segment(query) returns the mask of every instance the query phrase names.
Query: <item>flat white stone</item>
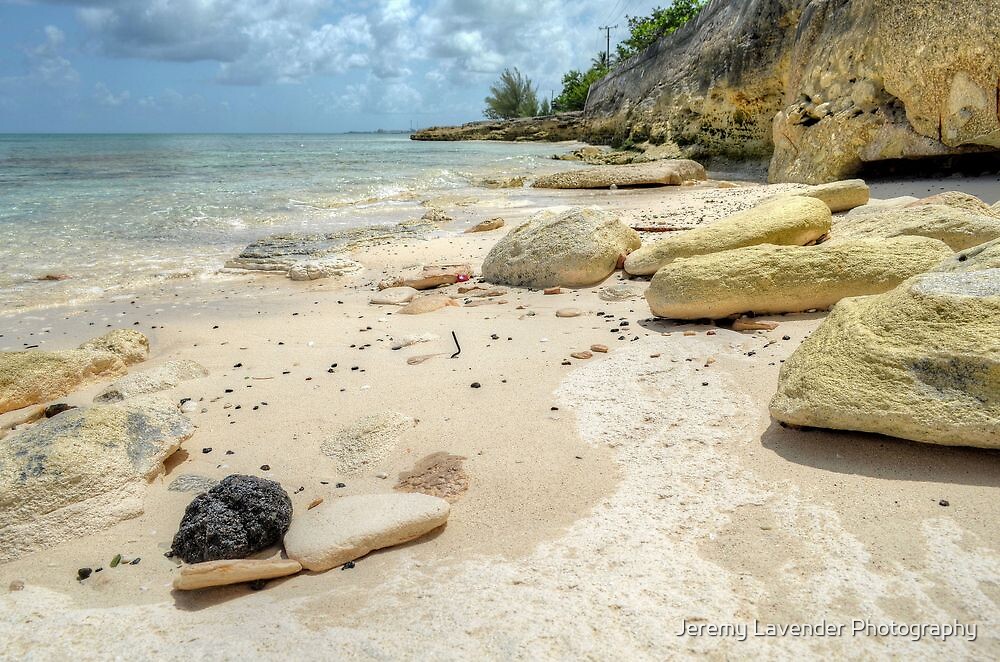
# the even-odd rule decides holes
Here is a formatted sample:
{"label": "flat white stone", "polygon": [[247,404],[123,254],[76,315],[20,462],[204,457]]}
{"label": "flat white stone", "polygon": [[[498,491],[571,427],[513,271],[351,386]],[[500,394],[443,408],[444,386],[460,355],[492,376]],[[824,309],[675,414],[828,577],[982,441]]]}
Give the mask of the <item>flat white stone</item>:
{"label": "flat white stone", "polygon": [[296,514],[284,539],[286,554],[310,571],[324,571],[364,556],[374,550],[401,544],[413,540],[442,525],[447,521],[450,509],[449,503],[443,499],[419,493],[381,494],[348,496],[325,502],[311,510]]}
{"label": "flat white stone", "polygon": [[223,560],[192,564],[182,567],[179,575],[174,579],[173,586],[175,590],[192,590],[248,582],[263,579],[271,579],[290,575],[300,572],[302,567],[298,561],[281,559],[269,560],[241,559],[237,560]]}

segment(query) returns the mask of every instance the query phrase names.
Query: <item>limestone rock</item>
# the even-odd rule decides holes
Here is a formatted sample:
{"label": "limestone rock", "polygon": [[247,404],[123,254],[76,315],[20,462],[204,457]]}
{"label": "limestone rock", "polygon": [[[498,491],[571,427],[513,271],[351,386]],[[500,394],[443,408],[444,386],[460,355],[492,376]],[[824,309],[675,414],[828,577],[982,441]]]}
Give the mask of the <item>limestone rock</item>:
{"label": "limestone rock", "polygon": [[289,526],[292,515],[292,503],[284,489],[276,482],[252,476],[229,475],[207,492],[196,496],[186,508],[178,530],[173,539],[171,553],[188,563],[233,559],[241,559],[279,542]]}
{"label": "limestone rock", "polygon": [[127,365],[143,360],[148,352],[148,340],[140,333],[130,330],[118,330],[89,341],[76,350],[9,352],[0,353],[0,414],[61,397],[93,381],[121,376],[127,373]]}
{"label": "limestone rock", "polygon": [[651,275],[664,266],[679,258],[701,255],[761,244],[788,245],[803,245],[819,239],[830,231],[832,214],[825,202],[809,197],[781,197],[708,225],[698,227],[642,247],[628,256],[625,262],[625,272],[635,275]]}
{"label": "limestone rock", "polygon": [[951,254],[949,248],[940,241],[921,237],[902,237],[889,240],[862,240],[806,247],[762,245],[678,260],[668,265],[656,273],[646,294],[651,310],[656,316],[680,319],[722,318],[739,313],[782,313],[828,308],[846,297],[878,294],[888,291],[914,275],[932,269]]}
{"label": "limestone rock", "polygon": [[536,188],[565,189],[590,189],[615,187],[654,186],[678,186],[684,182],[693,180],[704,181],[707,177],[704,167],[694,161],[686,160],[661,160],[642,164],[634,164],[615,166],[604,166],[588,169],[576,170],[539,177],[532,186]]}
{"label": "limestone rock", "polygon": [[998,239],[960,252],[950,257],[939,265],[934,271],[949,272],[964,272],[991,269],[1000,269],[1000,239]]}
{"label": "limestone rock", "polygon": [[597,284],[612,274],[621,256],[638,248],[640,244],[639,234],[621,222],[617,216],[594,209],[574,208],[562,213],[541,212],[510,232],[493,247],[483,263],[483,277],[487,282],[540,289],[557,286],[582,287]]}
{"label": "limestone rock", "polygon": [[964,250],[1000,238],[1000,218],[982,215],[943,205],[921,205],[916,207],[887,209],[883,212],[853,216],[849,215],[836,221],[831,232],[831,241],[838,242],[844,240],[886,238],[905,236],[921,236],[939,239],[947,244],[954,250]]}
{"label": "limestone rock", "polygon": [[282,577],[298,573],[303,568],[297,561],[280,559],[268,560],[239,559],[212,561],[183,566],[173,582],[173,589],[178,590],[193,590]]}
{"label": "limestone rock", "polygon": [[813,186],[786,194],[793,196],[811,197],[823,201],[830,209],[832,213],[844,212],[868,204],[870,197],[870,189],[862,179],[851,179]]}
{"label": "limestone rock", "polygon": [[172,402],[145,398],[118,405],[104,405],[68,410],[55,417],[19,429],[0,444],[0,561],[8,561],[26,552],[54,545],[107,527],[117,522],[141,515],[147,482],[163,472],[163,463],[193,432],[193,427]]}
{"label": "limestone rock", "polygon": [[130,374],[114,382],[94,398],[94,402],[117,402],[140,395],[160,392],[174,387],[184,381],[202,378],[208,376],[208,371],[198,363],[188,360],[169,361],[165,364],[146,371]]}
{"label": "limestone rock", "polygon": [[918,202],[918,198],[911,196],[899,196],[894,198],[882,199],[871,199],[866,205],[855,208],[847,212],[847,216],[855,216],[873,213],[880,213],[892,208],[897,208],[906,207],[911,203]]}
{"label": "limestone rock", "polygon": [[383,244],[403,239],[423,237],[436,229],[433,223],[421,220],[392,225],[363,226],[325,234],[307,234],[293,233],[273,235],[258,240],[244,248],[237,257],[227,261],[225,266],[229,269],[286,273],[299,262],[315,261],[331,257],[340,257],[354,249]]}
{"label": "limestone rock", "polygon": [[845,299],[785,363],[781,371],[778,391],[770,405],[772,415],[778,420],[792,425],[872,432],[928,443],[1000,448],[1000,269],[920,274],[884,295]]}
{"label": "limestone rock", "polygon": [[908,207],[918,207],[926,205],[941,205],[973,213],[973,214],[990,216],[994,214],[993,208],[975,196],[959,191],[950,191],[923,198],[906,205]]}
{"label": "limestone rock", "polygon": [[635,289],[623,284],[613,285],[601,288],[598,295],[601,300],[614,302],[615,301],[627,301],[638,297],[639,293]]}
{"label": "limestone rock", "polygon": [[392,287],[381,290],[370,298],[369,302],[374,305],[404,305],[412,300],[419,295],[419,291],[415,288],[403,286]]}
{"label": "limestone rock", "polygon": [[468,233],[475,233],[492,231],[504,227],[505,221],[503,218],[497,217],[479,223],[465,231]]}
{"label": "limestone rock", "polygon": [[149,353],[149,341],[145,335],[132,329],[116,329],[98,338],[93,339],[82,344],[79,349],[84,350],[109,352],[118,356],[129,366],[146,360]]}
{"label": "limestone rock", "polygon": [[336,460],[338,471],[347,474],[354,474],[369,468],[386,458],[404,433],[416,425],[415,420],[400,413],[389,411],[385,411],[365,416],[339,430],[321,445],[322,452]]}
{"label": "limestone rock", "polygon": [[479,185],[485,188],[494,189],[523,188],[525,180],[524,177],[516,176],[510,177],[486,177],[479,181]]}
{"label": "limestone rock", "polygon": [[460,307],[460,304],[446,294],[431,294],[419,297],[413,300],[399,310],[399,314],[410,315],[415,315],[424,314],[448,307]]}
{"label": "limestone rock", "polygon": [[208,477],[195,474],[181,474],[172,480],[168,487],[168,491],[183,492],[196,492],[200,493],[208,491],[217,485],[219,481]]}
{"label": "limestone rock", "polygon": [[289,278],[294,281],[308,281],[336,277],[344,277],[360,273],[363,269],[362,264],[342,256],[334,255],[317,259],[300,261],[293,264],[288,271]]}
{"label": "limestone rock", "polygon": [[305,569],[318,572],[327,570],[364,556],[374,550],[397,545],[413,540],[445,524],[449,515],[450,505],[446,500],[420,493],[404,494],[380,494],[349,496],[326,501],[317,507],[296,517],[284,538],[286,552],[290,558],[299,561]]}

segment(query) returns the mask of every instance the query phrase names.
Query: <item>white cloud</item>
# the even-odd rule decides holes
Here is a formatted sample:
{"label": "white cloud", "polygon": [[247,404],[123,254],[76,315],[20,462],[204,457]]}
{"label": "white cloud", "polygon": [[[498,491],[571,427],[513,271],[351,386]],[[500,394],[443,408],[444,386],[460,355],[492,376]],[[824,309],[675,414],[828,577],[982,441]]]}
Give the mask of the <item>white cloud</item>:
{"label": "white cloud", "polygon": [[104,82],[98,82],[94,87],[94,99],[101,105],[111,107],[117,107],[122,105],[130,99],[130,92],[125,90],[116,94],[111,91]]}
{"label": "white cloud", "polygon": [[25,50],[29,70],[28,78],[47,85],[56,86],[62,86],[76,84],[79,80],[79,75],[69,60],[60,53],[65,41],[65,36],[62,30],[49,24],[44,30],[45,40],[40,44]]}

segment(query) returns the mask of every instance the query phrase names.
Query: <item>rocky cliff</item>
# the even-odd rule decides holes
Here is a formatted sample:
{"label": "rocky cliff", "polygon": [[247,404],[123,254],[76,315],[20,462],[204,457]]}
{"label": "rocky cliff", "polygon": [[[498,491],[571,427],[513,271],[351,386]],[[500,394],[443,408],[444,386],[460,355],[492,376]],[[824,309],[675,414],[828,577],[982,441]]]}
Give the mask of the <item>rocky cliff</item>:
{"label": "rocky cliff", "polygon": [[586,110],[589,138],[617,143],[645,141],[676,144],[690,158],[721,156],[748,158],[771,156],[771,181],[822,182],[849,176],[871,162],[976,153],[1000,153],[1000,0],[713,0],[692,23],[623,64],[592,89]]}

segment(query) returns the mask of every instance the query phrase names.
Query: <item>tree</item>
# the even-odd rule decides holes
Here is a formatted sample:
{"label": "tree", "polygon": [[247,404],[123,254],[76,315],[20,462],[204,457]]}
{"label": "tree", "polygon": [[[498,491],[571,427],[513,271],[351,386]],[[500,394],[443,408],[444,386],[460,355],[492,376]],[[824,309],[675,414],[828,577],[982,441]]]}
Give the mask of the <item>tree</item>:
{"label": "tree", "polygon": [[695,17],[707,3],[707,0],[676,0],[667,8],[655,8],[650,16],[642,17],[626,16],[630,36],[617,46],[617,60],[622,61],[640,53],[662,37],[671,34]]}
{"label": "tree", "polygon": [[490,119],[510,119],[518,117],[532,117],[538,115],[539,107],[536,90],[531,81],[516,68],[513,71],[505,69],[496,83],[490,87],[490,95],[485,99],[486,107],[483,114]]}
{"label": "tree", "polygon": [[592,60],[592,66],[587,72],[583,73],[577,70],[572,70],[563,76],[563,90],[553,103],[553,109],[561,112],[579,110],[584,108],[591,86],[606,75],[610,69],[606,64],[606,52],[602,52]]}
{"label": "tree", "polygon": [[548,99],[543,99],[541,103],[539,108],[538,115],[543,116],[547,116],[552,114],[552,110]]}

